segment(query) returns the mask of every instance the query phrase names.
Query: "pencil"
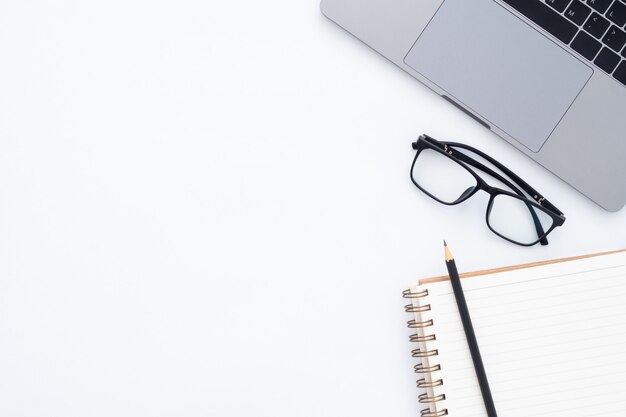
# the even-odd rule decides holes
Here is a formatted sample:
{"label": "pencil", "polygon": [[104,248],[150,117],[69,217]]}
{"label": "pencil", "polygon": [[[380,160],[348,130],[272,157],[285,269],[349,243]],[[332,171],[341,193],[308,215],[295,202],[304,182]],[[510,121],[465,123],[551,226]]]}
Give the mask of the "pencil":
{"label": "pencil", "polygon": [[459,275],[456,266],[455,261],[445,241],[444,242],[445,256],[446,264],[460,315],[477,377],[488,417],[497,417],[496,409],[494,403],[488,381],[478,344],[467,305]]}

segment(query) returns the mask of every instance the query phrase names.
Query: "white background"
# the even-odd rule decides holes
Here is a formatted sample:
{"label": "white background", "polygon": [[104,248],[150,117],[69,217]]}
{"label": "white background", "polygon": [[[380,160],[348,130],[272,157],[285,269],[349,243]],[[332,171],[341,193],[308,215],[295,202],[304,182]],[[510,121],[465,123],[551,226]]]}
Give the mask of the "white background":
{"label": "white background", "polygon": [[[444,274],[442,239],[448,239],[461,269],[466,271],[626,247],[626,210],[612,214],[603,210],[320,15],[317,0],[293,1],[110,0],[106,2],[1,0],[0,5],[0,415],[9,417],[96,416],[414,416],[418,410],[401,291],[420,277]],[[416,190],[407,176],[413,154],[410,142],[424,131],[437,138],[464,141],[486,151],[520,174],[567,214],[566,225],[551,236],[549,247],[521,248],[497,238],[485,226],[486,193],[456,207],[443,207]]]}

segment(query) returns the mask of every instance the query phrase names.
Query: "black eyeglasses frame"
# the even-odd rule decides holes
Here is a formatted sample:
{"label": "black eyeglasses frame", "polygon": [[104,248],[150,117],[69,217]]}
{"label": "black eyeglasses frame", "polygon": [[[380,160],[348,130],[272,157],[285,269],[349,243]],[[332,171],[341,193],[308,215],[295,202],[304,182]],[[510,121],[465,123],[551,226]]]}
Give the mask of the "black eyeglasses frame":
{"label": "black eyeglasses frame", "polygon": [[[411,179],[414,185],[430,197],[442,204],[450,206],[457,205],[467,200],[480,191],[486,191],[490,196],[485,218],[489,229],[498,236],[512,243],[522,246],[532,246],[540,242],[543,246],[548,244],[547,235],[551,233],[555,228],[563,225],[565,221],[564,214],[522,179],[498,161],[481,151],[468,145],[460,143],[439,141],[427,135],[422,135],[411,145],[416,152],[411,168]],[[432,149],[457,163],[470,173],[476,180],[477,184],[474,188],[463,194],[455,202],[447,202],[441,200],[422,187],[414,178],[413,173],[416,162],[421,152],[426,149]],[[495,198],[499,195],[504,195],[521,200],[529,206],[538,236],[537,240],[530,243],[518,242],[500,233],[492,227],[489,220]],[[454,148],[466,149],[480,156],[495,166],[511,179],[517,186],[495,171],[476,160]],[[483,178],[474,171],[470,166],[478,169],[490,175],[511,188],[513,192],[489,185]],[[545,232],[534,209],[540,210],[552,218],[552,226]],[[525,191],[532,199],[527,197],[519,188]]]}

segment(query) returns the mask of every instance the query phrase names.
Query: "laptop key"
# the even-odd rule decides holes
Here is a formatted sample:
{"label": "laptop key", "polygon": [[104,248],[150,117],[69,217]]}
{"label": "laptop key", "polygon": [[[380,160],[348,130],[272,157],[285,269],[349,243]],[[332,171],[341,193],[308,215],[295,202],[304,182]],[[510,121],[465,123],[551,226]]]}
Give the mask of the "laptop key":
{"label": "laptop key", "polygon": [[608,8],[611,4],[613,0],[587,0],[587,4],[589,5],[599,12],[599,13],[604,14]]}
{"label": "laptop key", "polygon": [[544,3],[533,0],[502,0],[507,4],[548,32],[555,37],[564,43],[569,44],[578,31],[578,27],[572,23],[563,16]]}
{"label": "laptop key", "polygon": [[626,43],[626,33],[615,26],[612,26],[603,38],[602,42],[618,53],[623,48]]}
{"label": "laptop key", "polygon": [[584,25],[583,29],[599,40],[609,27],[611,23],[603,17],[598,14],[594,12]]}
{"label": "laptop key", "polygon": [[620,61],[620,57],[616,54],[606,47],[605,46],[595,59],[594,63],[603,70],[608,73],[611,74],[616,67]]}
{"label": "laptop key", "polygon": [[586,33],[581,31],[576,37],[571,44],[571,47],[576,51],[589,60],[593,60],[596,55],[601,48],[602,47],[601,43],[596,40],[592,37]]}
{"label": "laptop key", "polygon": [[546,3],[555,9],[560,12],[563,12],[571,0],[546,0]]}
{"label": "laptop key", "polygon": [[620,1],[615,1],[615,3],[611,6],[606,14],[606,16],[618,26],[623,27],[626,23],[626,5]]}
{"label": "laptop key", "polygon": [[613,74],[613,77],[625,85],[626,85],[626,61],[623,60]]}
{"label": "laptop key", "polygon": [[580,1],[579,0],[575,0],[567,9],[565,13],[566,17],[578,25],[582,25],[590,14],[591,13],[591,9]]}

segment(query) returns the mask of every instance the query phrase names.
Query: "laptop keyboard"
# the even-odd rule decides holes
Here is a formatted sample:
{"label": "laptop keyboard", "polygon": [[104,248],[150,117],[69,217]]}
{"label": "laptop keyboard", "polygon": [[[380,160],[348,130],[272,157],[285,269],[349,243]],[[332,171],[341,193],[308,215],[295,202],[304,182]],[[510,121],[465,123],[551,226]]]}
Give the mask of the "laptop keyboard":
{"label": "laptop keyboard", "polygon": [[502,0],[506,3],[558,39],[569,46],[585,58],[626,86],[626,2],[619,0]]}

